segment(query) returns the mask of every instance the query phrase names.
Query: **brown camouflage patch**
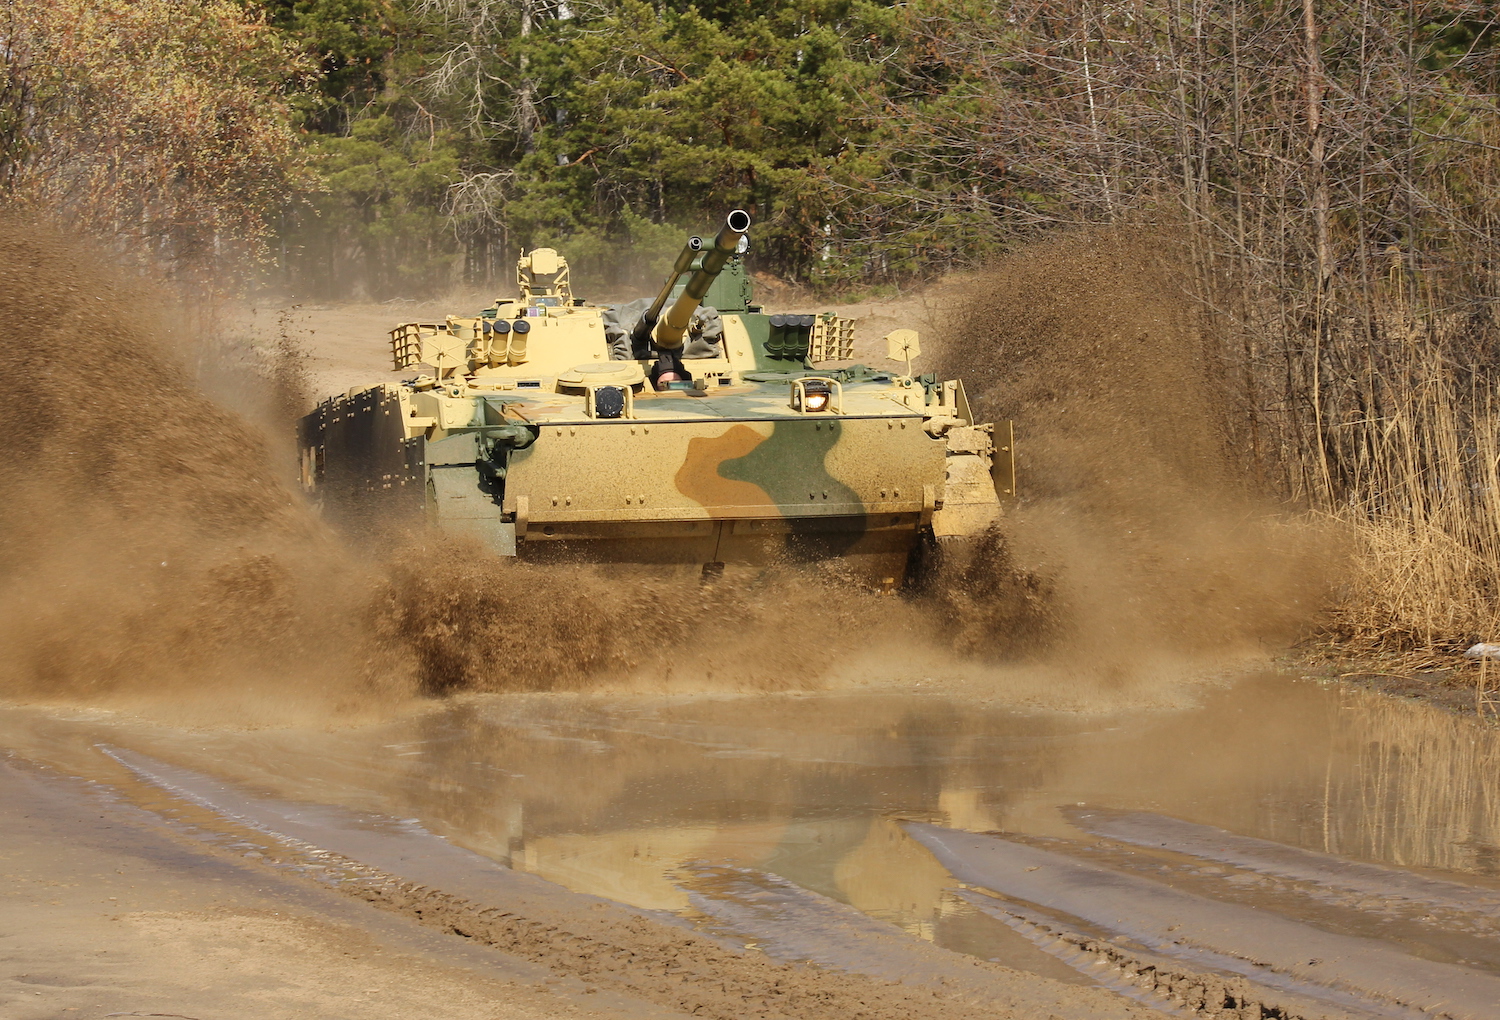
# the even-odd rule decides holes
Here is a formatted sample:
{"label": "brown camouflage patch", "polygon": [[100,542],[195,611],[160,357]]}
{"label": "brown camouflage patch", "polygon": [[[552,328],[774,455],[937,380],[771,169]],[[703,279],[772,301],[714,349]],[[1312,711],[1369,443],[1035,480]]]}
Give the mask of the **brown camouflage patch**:
{"label": "brown camouflage patch", "polygon": [[745,424],[735,424],[720,436],[712,438],[698,437],[689,440],[685,460],[673,480],[678,491],[703,506],[715,517],[779,515],[775,501],[765,489],[751,482],[726,479],[719,474],[720,465],[745,456],[765,440],[763,436]]}

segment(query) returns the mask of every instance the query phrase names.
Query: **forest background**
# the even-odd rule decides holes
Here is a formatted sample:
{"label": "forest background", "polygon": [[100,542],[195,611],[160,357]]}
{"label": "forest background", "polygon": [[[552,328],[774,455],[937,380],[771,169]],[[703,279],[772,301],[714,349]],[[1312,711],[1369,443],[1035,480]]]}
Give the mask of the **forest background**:
{"label": "forest background", "polygon": [[1360,550],[1328,628],[1345,643],[1429,652],[1500,634],[1500,416],[1496,404],[1500,56],[1491,5],[1390,0],[1010,0],[566,0],[6,0],[0,23],[0,192],[10,206],[47,212],[191,275],[246,264],[288,292],[318,299],[415,297],[503,280],[522,246],[562,246],[590,287],[636,284],[660,274],[684,235],[739,205],[756,216],[753,268],[826,293],[869,293],[925,281],[1067,229],[1148,231],[1163,239],[1228,386],[1229,440],[1257,487],[1353,528]]}

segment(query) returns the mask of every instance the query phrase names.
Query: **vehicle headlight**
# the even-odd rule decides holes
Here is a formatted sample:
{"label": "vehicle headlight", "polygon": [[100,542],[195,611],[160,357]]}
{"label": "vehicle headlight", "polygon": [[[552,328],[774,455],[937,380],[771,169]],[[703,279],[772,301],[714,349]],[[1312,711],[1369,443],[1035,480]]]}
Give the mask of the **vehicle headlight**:
{"label": "vehicle headlight", "polygon": [[820,379],[806,379],[793,384],[791,404],[793,410],[809,413],[816,413],[826,411],[830,405],[831,393],[828,381]]}

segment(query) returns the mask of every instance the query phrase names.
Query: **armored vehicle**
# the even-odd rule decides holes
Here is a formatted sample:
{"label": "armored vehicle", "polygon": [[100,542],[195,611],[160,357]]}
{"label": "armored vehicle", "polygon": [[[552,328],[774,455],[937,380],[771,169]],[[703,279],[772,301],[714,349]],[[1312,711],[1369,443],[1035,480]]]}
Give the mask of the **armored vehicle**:
{"label": "armored vehicle", "polygon": [[776,314],[755,305],[742,259],[751,217],[736,209],[711,241],[690,237],[656,297],[605,307],[574,297],[566,259],[545,247],[521,256],[517,269],[518,295],[473,314],[399,325],[389,334],[395,369],[421,371],[399,384],[382,384],[326,399],[300,423],[302,483],[329,514],[409,517],[475,536],[501,555],[537,560],[568,558],[690,567],[712,577],[728,565],[834,559],[854,575],[886,588],[902,583],[918,542],[958,541],[986,530],[1014,490],[1011,428],[974,422],[961,382],[911,374],[917,334],[901,329],[886,339],[899,368],[875,369],[851,363],[853,323],[834,314]]}

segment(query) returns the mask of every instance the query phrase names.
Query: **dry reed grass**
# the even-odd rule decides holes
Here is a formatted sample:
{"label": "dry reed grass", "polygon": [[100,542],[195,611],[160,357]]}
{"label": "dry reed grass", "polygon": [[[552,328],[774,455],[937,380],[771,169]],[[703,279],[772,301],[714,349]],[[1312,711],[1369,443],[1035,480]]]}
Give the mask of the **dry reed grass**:
{"label": "dry reed grass", "polygon": [[1404,364],[1366,380],[1381,391],[1371,403],[1385,410],[1377,416],[1337,423],[1333,429],[1350,431],[1332,442],[1346,475],[1325,511],[1348,530],[1355,552],[1332,607],[1330,625],[1334,635],[1355,648],[1454,653],[1500,634],[1500,394],[1478,374],[1453,359],[1452,337],[1427,335],[1410,337]]}

